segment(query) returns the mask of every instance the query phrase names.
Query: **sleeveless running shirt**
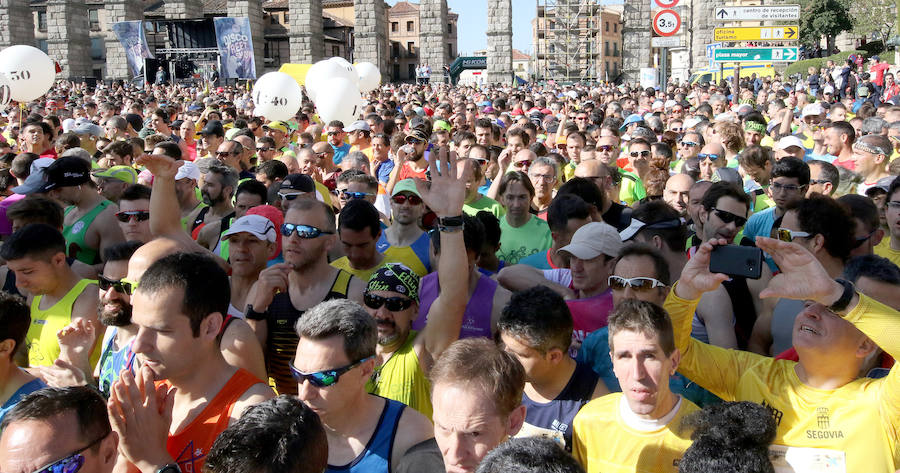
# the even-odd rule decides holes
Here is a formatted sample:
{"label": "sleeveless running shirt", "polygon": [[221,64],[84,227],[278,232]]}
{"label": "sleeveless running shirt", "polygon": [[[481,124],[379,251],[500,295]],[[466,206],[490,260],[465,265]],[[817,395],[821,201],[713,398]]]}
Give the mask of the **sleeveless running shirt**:
{"label": "sleeveless running shirt", "polygon": [[394,352],[384,364],[376,367],[370,379],[366,385],[367,392],[391,399],[402,403],[416,410],[431,419],[432,415],[432,406],[430,396],[430,384],[422,368],[414,348],[414,341],[417,334],[416,330],[411,330],[404,344]]}
{"label": "sleeveless running shirt", "polygon": [[[295,324],[305,311],[296,309],[291,302],[289,292],[282,292],[275,295],[265,314],[267,325],[266,360],[268,374],[274,379],[276,389],[279,394],[297,395],[298,389],[297,382],[293,379],[289,366],[295,356],[299,338],[295,330]],[[329,292],[322,301],[347,298],[347,294],[352,275],[344,271],[339,270]]]}
{"label": "sleeveless running shirt", "polygon": [[[480,277],[466,307],[459,339],[474,337],[492,337],[491,322],[494,295],[498,286],[496,281],[480,273]],[[422,331],[427,323],[427,316],[433,303],[439,295],[439,282],[437,273],[430,273],[421,279],[419,297],[419,315],[413,323],[412,329]]]}
{"label": "sleeveless running shirt", "polygon": [[525,422],[516,437],[546,436],[553,439],[564,445],[567,451],[572,452],[572,443],[573,423],[575,416],[582,407],[590,401],[599,378],[589,365],[585,363],[576,363],[576,367],[567,384],[555,399],[547,403],[539,403],[530,399],[527,395],[523,393],[522,404],[527,407]]}
{"label": "sleeveless running shirt", "polygon": [[[206,406],[196,418],[179,432],[168,436],[166,448],[184,473],[201,473],[205,459],[218,435],[228,426],[234,405],[249,388],[260,381],[251,373],[243,369],[238,369],[226,384]],[[168,388],[172,387],[167,380],[157,382],[157,386],[164,385]]]}
{"label": "sleeveless running shirt", "polygon": [[[84,239],[88,229],[96,217],[108,207],[112,202],[108,200],[103,200],[96,206],[70,225],[66,225],[63,229],[63,235],[66,241],[67,249],[66,253],[69,257],[73,257],[86,264],[91,265],[97,264],[101,262],[99,253],[99,249],[91,248],[87,245]],[[70,206],[65,209],[66,217],[76,206]]]}
{"label": "sleeveless running shirt", "polygon": [[[95,280],[81,279],[58,302],[46,309],[40,309],[40,304],[43,299],[42,295],[35,296],[30,307],[31,322],[26,337],[28,351],[29,367],[52,365],[59,356],[60,348],[57,336],[57,332],[72,322],[72,308],[77,298],[89,284],[96,284]],[[100,350],[94,350],[91,359],[92,366],[97,362]]]}
{"label": "sleeveless running shirt", "polygon": [[390,399],[385,399],[385,406],[382,412],[375,430],[362,453],[348,464],[340,466],[327,465],[326,473],[338,472],[359,473],[390,473],[392,464],[391,455],[395,437],[405,405]]}
{"label": "sleeveless running shirt", "polygon": [[103,345],[103,350],[100,357],[100,365],[98,381],[99,390],[108,398],[110,395],[110,390],[111,384],[117,380],[122,369],[132,370],[136,354],[132,350],[133,337],[128,343],[116,350],[113,349],[118,331],[118,327],[112,327],[107,336],[108,340]]}

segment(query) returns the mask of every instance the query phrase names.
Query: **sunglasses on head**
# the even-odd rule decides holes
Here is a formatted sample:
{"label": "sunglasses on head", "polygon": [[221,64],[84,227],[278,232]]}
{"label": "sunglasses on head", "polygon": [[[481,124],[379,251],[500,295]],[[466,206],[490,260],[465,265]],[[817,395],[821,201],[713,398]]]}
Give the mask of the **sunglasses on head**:
{"label": "sunglasses on head", "polygon": [[775,230],[775,234],[778,239],[784,242],[792,242],[796,238],[807,238],[813,235],[806,232],[798,231],[793,231],[789,229],[783,228],[779,228]]}
{"label": "sunglasses on head", "polygon": [[731,223],[735,223],[736,227],[742,227],[747,223],[747,218],[726,211],[713,208],[715,214],[723,223],[727,224]]}
{"label": "sunglasses on head", "polygon": [[290,237],[295,232],[299,238],[306,239],[314,239],[324,234],[330,235],[335,233],[330,231],[324,231],[314,226],[286,223],[285,223],[281,225],[281,234],[286,237]]}
{"label": "sunglasses on head", "polygon": [[85,463],[84,451],[94,446],[108,436],[109,432],[108,432],[86,446],[76,451],[61,459],[36,469],[33,473],[77,473]]}
{"label": "sunglasses on head", "polygon": [[294,366],[293,362],[289,362],[289,366],[293,377],[300,385],[304,380],[308,381],[313,385],[317,387],[328,387],[337,383],[341,375],[342,375],[368,360],[374,358],[370,356],[352,363],[343,367],[330,370],[325,370],[307,373],[300,370]]}
{"label": "sunglasses on head", "polygon": [[115,214],[115,215],[119,222],[126,223],[134,219],[139,222],[147,221],[150,216],[150,212],[146,210],[138,210],[134,211],[121,211]]}
{"label": "sunglasses on head", "polygon": [[649,150],[644,150],[640,151],[634,151],[630,152],[630,156],[633,157],[647,157],[651,154]]}
{"label": "sunglasses on head", "polygon": [[388,311],[395,312],[405,310],[411,306],[413,302],[413,300],[409,298],[397,296],[393,297],[384,297],[366,292],[364,295],[364,302],[367,307],[377,310],[384,305]]}
{"label": "sunglasses on head", "polygon": [[281,200],[290,201],[292,201],[298,198],[303,195],[307,194],[307,192],[284,193],[279,192],[278,195]]}
{"label": "sunglasses on head", "polygon": [[720,157],[718,154],[709,154],[701,153],[697,155],[700,161],[707,160],[707,159],[714,162]]}
{"label": "sunglasses on head", "polygon": [[397,204],[402,205],[408,202],[411,205],[420,205],[423,201],[419,196],[413,195],[398,194],[392,197],[392,201]]}
{"label": "sunglasses on head", "polygon": [[363,199],[368,196],[372,195],[371,193],[361,192],[353,192],[345,189],[340,191],[341,198],[348,199]]}
{"label": "sunglasses on head", "polygon": [[124,294],[131,295],[136,287],[137,285],[125,279],[116,280],[107,278],[102,275],[98,275],[98,285],[100,290],[106,292],[111,288],[117,292]]}
{"label": "sunglasses on head", "polygon": [[656,279],[647,277],[626,278],[618,276],[609,276],[608,281],[608,285],[614,290],[623,290],[628,287],[637,292],[645,292],[658,287],[667,287],[667,285]]}
{"label": "sunglasses on head", "polygon": [[521,160],[523,161],[518,161],[513,163],[513,166],[519,168],[528,168],[532,164],[532,160]]}

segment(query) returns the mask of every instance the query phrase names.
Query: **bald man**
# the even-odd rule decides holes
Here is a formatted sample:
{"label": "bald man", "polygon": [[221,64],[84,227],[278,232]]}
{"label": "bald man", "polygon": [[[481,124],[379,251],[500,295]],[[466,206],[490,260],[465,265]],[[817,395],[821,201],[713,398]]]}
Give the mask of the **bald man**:
{"label": "bald man", "polygon": [[[260,379],[267,379],[263,352],[258,340],[246,321],[226,315],[223,325],[223,331],[220,342],[220,350],[227,363],[232,366],[245,369]],[[196,252],[194,247],[190,247],[180,242],[170,238],[157,238],[140,247],[129,260],[127,276],[128,281],[139,281],[144,272],[154,263],[166,256],[180,252]]]}
{"label": "bald man", "polygon": [[717,169],[726,165],[725,149],[720,143],[712,142],[705,145],[697,156],[699,163],[700,173],[699,180],[710,180]]}
{"label": "bald man", "polygon": [[688,216],[689,193],[694,181],[688,174],[675,174],[666,181],[663,197],[665,202],[679,212],[682,218]]}

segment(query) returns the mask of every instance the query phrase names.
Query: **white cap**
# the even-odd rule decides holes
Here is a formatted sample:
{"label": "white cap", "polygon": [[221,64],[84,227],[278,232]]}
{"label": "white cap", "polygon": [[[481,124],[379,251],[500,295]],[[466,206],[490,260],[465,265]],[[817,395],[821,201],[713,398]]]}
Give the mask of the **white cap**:
{"label": "white cap", "polygon": [[201,173],[197,165],[193,162],[185,161],[182,165],[178,170],[175,177],[175,181],[186,178],[191,179],[197,181],[201,178]]}
{"label": "white cap", "polygon": [[245,215],[235,220],[222,236],[223,239],[228,239],[228,237],[237,233],[247,232],[251,234],[260,240],[271,242],[275,243],[278,231],[277,231],[274,224],[267,218],[261,215]]}
{"label": "white cap", "polygon": [[807,104],[803,109],[801,115],[802,119],[808,116],[815,116],[822,115],[824,112],[823,107],[818,103],[813,103],[811,104]]}
{"label": "white cap", "polygon": [[775,150],[783,150],[789,148],[787,147],[795,146],[805,150],[806,149],[802,141],[798,137],[791,135],[782,138],[776,143]]}
{"label": "white cap", "polygon": [[691,117],[684,120],[683,124],[683,128],[685,129],[689,129],[694,127],[701,123],[702,119],[695,117]]}
{"label": "white cap", "polygon": [[623,245],[621,237],[615,228],[608,224],[601,222],[591,222],[579,228],[573,235],[569,245],[559,249],[560,252],[567,252],[580,259],[585,260],[591,259],[601,255],[606,255],[612,257],[618,257]]}

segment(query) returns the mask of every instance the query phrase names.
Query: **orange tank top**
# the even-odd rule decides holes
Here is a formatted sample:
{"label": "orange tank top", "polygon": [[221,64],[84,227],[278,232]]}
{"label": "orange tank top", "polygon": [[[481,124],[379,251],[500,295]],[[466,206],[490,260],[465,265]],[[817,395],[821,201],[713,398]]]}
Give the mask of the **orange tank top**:
{"label": "orange tank top", "polygon": [[[179,432],[168,436],[167,445],[167,451],[173,457],[183,473],[201,473],[205,459],[218,435],[229,425],[233,406],[250,387],[261,381],[249,372],[243,369],[239,369],[193,421]],[[171,387],[166,380],[156,383]]]}

